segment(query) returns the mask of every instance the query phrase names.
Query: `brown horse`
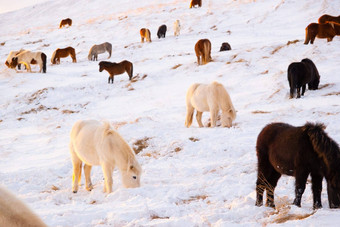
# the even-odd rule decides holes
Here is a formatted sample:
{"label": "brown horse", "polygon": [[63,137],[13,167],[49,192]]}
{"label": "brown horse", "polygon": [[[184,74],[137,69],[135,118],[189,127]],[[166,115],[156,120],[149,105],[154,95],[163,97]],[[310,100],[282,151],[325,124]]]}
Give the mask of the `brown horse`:
{"label": "brown horse", "polygon": [[72,20],[69,18],[61,20],[59,28],[61,28],[67,25],[70,26],[72,25]]}
{"label": "brown horse", "polygon": [[146,40],[146,42],[152,42],[151,39],[151,34],[150,30],[146,28],[142,28],[140,31],[141,39],[142,44],[144,41],[144,37]]}
{"label": "brown horse", "polygon": [[191,0],[190,4],[190,8],[195,7],[197,5],[199,7],[203,6],[202,5],[202,0]]}
{"label": "brown horse", "polygon": [[123,62],[118,63],[105,61],[101,61],[99,64],[99,72],[101,72],[104,70],[106,70],[110,75],[108,79],[108,83],[110,83],[110,81],[114,82],[114,76],[117,75],[127,72],[129,76],[129,79],[130,81],[133,76],[133,64],[130,62],[126,60],[121,61]]}
{"label": "brown horse", "polygon": [[195,45],[195,52],[197,57],[197,61],[198,65],[200,65],[208,63],[210,60],[211,62],[211,42],[207,39],[200,39]]}
{"label": "brown horse", "polygon": [[340,24],[340,16],[337,16],[337,17],[325,14],[318,19],[318,23],[320,23],[333,22]]}
{"label": "brown horse", "polygon": [[68,48],[60,49],[56,49],[53,54],[51,60],[52,64],[60,64],[60,58],[65,58],[69,56],[71,56],[72,60],[72,62],[76,63],[77,62],[76,57],[75,49],[71,47],[66,47]]}
{"label": "brown horse", "polygon": [[327,42],[331,42],[335,35],[340,35],[340,24],[332,23],[333,22],[328,22],[324,24],[312,23],[307,26],[305,30],[306,31],[306,35],[304,44],[308,44],[309,42],[312,44],[314,43],[315,37],[320,38],[327,38]]}

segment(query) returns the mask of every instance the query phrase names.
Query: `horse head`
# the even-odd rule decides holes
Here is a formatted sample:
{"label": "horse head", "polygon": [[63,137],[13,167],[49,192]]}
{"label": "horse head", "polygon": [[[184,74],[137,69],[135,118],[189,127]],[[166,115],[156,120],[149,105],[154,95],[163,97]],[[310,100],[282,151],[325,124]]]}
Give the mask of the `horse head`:
{"label": "horse head", "polygon": [[11,62],[9,66],[11,68],[15,68],[18,64],[18,57],[13,57]]}
{"label": "horse head", "polygon": [[122,177],[122,181],[123,185],[127,188],[133,188],[140,187],[140,180],[141,172],[141,168],[137,161],[135,160],[131,161],[129,161],[127,168],[127,170],[121,170]]}
{"label": "horse head", "polygon": [[105,69],[104,68],[102,64],[102,62],[101,62],[97,65],[99,65],[99,72],[101,72]]}

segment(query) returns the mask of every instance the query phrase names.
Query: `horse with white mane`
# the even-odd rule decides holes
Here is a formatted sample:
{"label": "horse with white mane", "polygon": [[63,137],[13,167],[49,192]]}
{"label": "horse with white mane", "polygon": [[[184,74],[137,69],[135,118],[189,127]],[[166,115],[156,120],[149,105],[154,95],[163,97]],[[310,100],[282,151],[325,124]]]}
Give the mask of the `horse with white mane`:
{"label": "horse with white mane", "polygon": [[46,65],[47,55],[42,52],[32,52],[28,50],[26,50],[14,56],[10,64],[10,68],[17,68],[15,67],[19,64],[23,64],[25,65],[28,72],[32,72],[30,64],[38,64],[40,67],[39,73],[40,72],[46,73]]}
{"label": "horse with white mane", "polygon": [[217,117],[220,109],[222,110],[221,121],[222,127],[228,127],[228,128],[232,126],[232,122],[236,117],[236,112],[229,95],[223,85],[215,81],[210,84],[202,84],[196,83],[191,85],[187,91],[186,100],[187,112],[186,117],[185,126],[189,128],[192,123],[193,115],[195,108],[197,112],[196,117],[199,127],[203,127],[202,120],[202,113],[210,111],[211,127],[215,127],[216,125]]}
{"label": "horse with white mane", "polygon": [[113,185],[112,174],[116,164],[121,173],[123,185],[128,188],[140,187],[140,178],[142,170],[136,158],[134,153],[130,147],[125,141],[111,126],[108,122],[102,122],[94,120],[80,120],[75,123],[71,131],[70,138],[70,150],[73,166],[73,178],[72,189],[75,194],[78,190],[78,186],[81,178],[81,171],[82,163],[84,163],[85,184],[88,191],[91,191],[93,188],[90,176],[91,169],[93,165],[101,165],[105,179],[104,192],[112,193],[112,183]]}

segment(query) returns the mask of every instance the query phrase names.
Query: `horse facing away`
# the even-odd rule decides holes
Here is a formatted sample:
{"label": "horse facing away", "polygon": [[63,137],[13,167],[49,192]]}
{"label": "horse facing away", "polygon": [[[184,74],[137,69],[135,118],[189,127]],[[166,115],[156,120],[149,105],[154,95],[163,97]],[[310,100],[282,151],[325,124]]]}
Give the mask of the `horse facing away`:
{"label": "horse facing away", "polygon": [[0,226],[23,227],[23,226],[40,227],[47,227],[47,225],[28,207],[25,203],[20,200],[12,193],[0,185]]}
{"label": "horse facing away", "polygon": [[302,86],[302,91],[301,95],[303,96],[305,92],[306,86],[307,83],[308,85],[308,89],[310,90],[314,90],[318,89],[318,87],[320,80],[320,76],[318,71],[315,65],[310,59],[306,58],[299,62],[294,62],[289,65],[287,72],[287,76],[290,88],[290,98],[293,98],[296,91],[297,91],[297,98],[300,98],[300,90]]}
{"label": "horse facing away", "polygon": [[325,14],[323,15],[318,19],[318,23],[320,23],[333,22],[340,24],[340,16],[333,16]]}
{"label": "horse facing away", "polygon": [[146,41],[147,42],[152,42],[151,38],[151,34],[150,30],[146,28],[141,28],[143,29],[140,29],[141,42],[144,43],[144,38]]}
{"label": "horse facing away", "polygon": [[32,52],[27,50],[25,51],[24,51],[12,58],[12,62],[10,64],[10,68],[17,68],[15,67],[19,64],[23,64],[25,65],[28,72],[32,72],[30,64],[38,64],[40,67],[40,72],[46,73],[46,58],[47,60],[46,54],[45,54],[42,52]]}
{"label": "horse facing away", "polygon": [[103,171],[105,183],[103,192],[112,193],[112,175],[113,171],[116,165],[121,173],[123,185],[127,188],[134,188],[140,186],[140,179],[142,170],[131,148],[125,141],[111,126],[108,122],[102,122],[94,120],[81,120],[76,122],[72,128],[70,135],[70,150],[73,167],[73,180],[72,187],[73,193],[76,193],[81,179],[81,173],[82,163],[84,163],[85,184],[88,191],[91,191],[93,188],[90,176],[92,165],[100,165]]}
{"label": "horse facing away", "polygon": [[202,5],[202,0],[191,0],[190,5],[189,9],[190,8],[195,7],[197,5],[199,7],[203,6]]}
{"label": "horse facing away", "polygon": [[340,35],[340,24],[335,23],[331,22],[327,22],[323,24],[313,23],[312,23],[307,26],[305,30],[306,32],[305,40],[304,44],[306,45],[310,42],[312,44],[313,44],[316,37],[319,38],[326,38],[328,43],[329,42],[333,40],[332,39],[337,35]]}
{"label": "horse facing away", "polygon": [[130,81],[133,76],[133,64],[130,62],[126,60],[124,60],[118,63],[105,61],[101,61],[99,64],[99,72],[101,72],[104,70],[106,70],[109,74],[108,82],[109,84],[111,80],[113,84],[114,82],[114,76],[117,75],[127,72]]}
{"label": "horse facing away", "polygon": [[211,42],[207,39],[200,39],[195,45],[195,52],[197,57],[197,61],[198,65],[207,64],[212,59],[211,56]]}
{"label": "horse facing away", "polygon": [[76,57],[75,49],[71,47],[66,47],[68,48],[60,49],[56,49],[52,55],[52,56],[51,60],[52,64],[60,64],[60,58],[65,58],[69,56],[71,56],[73,64],[77,62]]}
{"label": "horse facing away", "polygon": [[174,23],[173,28],[174,32],[174,36],[179,36],[180,35],[180,31],[181,27],[179,19],[178,21],[177,19]]}
{"label": "horse facing away", "polygon": [[307,122],[304,126],[296,127],[283,123],[271,123],[264,127],[258,136],[256,146],[256,150],[258,162],[258,172],[256,184],[256,206],[262,206],[264,190],[267,194],[266,206],[275,208],[274,197],[274,191],[278,181],[282,174],[295,177],[295,198],[293,204],[300,207],[301,205],[301,198],[306,186],[307,179],[310,173],[312,179],[313,209],[322,208],[321,199],[322,181],[325,176],[328,187],[329,208],[340,208],[340,151],[337,143],[330,138],[324,130],[325,126],[319,123],[315,124]]}
{"label": "horse facing away", "polygon": [[88,56],[88,60],[93,61],[97,61],[98,59],[98,54],[101,54],[106,52],[106,50],[109,54],[108,60],[111,56],[112,50],[112,44],[108,42],[106,42],[98,45],[93,45],[90,50]]}
{"label": "horse facing away", "polygon": [[163,25],[160,26],[158,30],[157,35],[159,39],[161,38],[165,38],[166,32],[167,30],[167,26],[163,24]]}
{"label": "horse facing away", "polygon": [[194,112],[195,108],[197,110],[196,117],[199,127],[203,127],[202,120],[202,112],[210,112],[211,123],[211,127],[215,127],[219,111],[220,109],[222,112],[221,119],[222,127],[228,127],[228,128],[232,126],[232,121],[234,121],[236,117],[236,112],[229,95],[223,85],[215,81],[210,84],[202,84],[196,83],[191,85],[188,90],[186,96],[186,103],[187,111],[185,124],[186,128],[191,126]]}
{"label": "horse facing away", "polygon": [[70,26],[72,26],[72,20],[70,18],[66,18],[66,19],[61,20],[59,28],[61,28],[67,25]]}

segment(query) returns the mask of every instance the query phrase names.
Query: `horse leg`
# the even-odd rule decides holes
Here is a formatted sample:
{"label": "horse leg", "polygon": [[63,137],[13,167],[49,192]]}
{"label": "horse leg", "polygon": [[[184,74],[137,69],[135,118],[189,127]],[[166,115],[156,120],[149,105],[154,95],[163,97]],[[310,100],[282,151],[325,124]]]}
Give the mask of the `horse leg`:
{"label": "horse leg", "polygon": [[266,190],[267,188],[267,197],[266,206],[270,207],[275,208],[274,197],[274,191],[278,181],[281,176],[281,174],[276,171],[272,166],[272,170],[271,174],[268,180],[268,184]]}
{"label": "horse leg", "polygon": [[322,208],[321,199],[322,186],[322,182],[323,176],[317,173],[313,173],[312,171],[311,175],[312,179],[312,183],[313,201],[313,209],[317,209]]}
{"label": "horse leg", "polygon": [[305,83],[302,87],[302,92],[301,94],[303,97],[306,89],[306,85]]}
{"label": "horse leg", "polygon": [[141,42],[144,43],[144,39],[145,38],[141,37]]}
{"label": "horse leg", "polygon": [[112,191],[112,183],[113,185],[112,175],[113,169],[109,164],[105,163],[103,164],[102,165],[102,169],[103,171],[105,184],[104,185],[104,192],[111,193]]}
{"label": "horse leg", "polygon": [[91,191],[93,189],[93,185],[92,185],[90,173],[91,173],[92,166],[85,164],[84,163],[84,168],[85,180],[86,190]]}
{"label": "horse leg", "polygon": [[316,35],[312,35],[310,43],[313,44],[316,37]]}
{"label": "horse leg", "polygon": [[218,114],[218,110],[219,109],[210,107],[210,113],[211,123],[210,127],[216,127],[216,123]]}
{"label": "horse leg", "polygon": [[293,204],[299,207],[301,207],[301,199],[302,195],[304,192],[306,186],[306,182],[309,174],[308,172],[297,172],[296,175],[295,192],[295,198]]}
{"label": "horse leg", "polygon": [[202,118],[202,112],[201,112],[197,110],[196,117],[196,119],[199,125],[199,127],[204,127],[201,120]]}
{"label": "horse leg", "polygon": [[80,184],[81,178],[81,171],[82,163],[80,159],[78,158],[72,158],[73,168],[72,185],[72,189],[73,193],[77,193],[79,184]]}
{"label": "horse leg", "polygon": [[297,98],[300,98],[301,97],[300,92],[300,87],[297,87]]}

